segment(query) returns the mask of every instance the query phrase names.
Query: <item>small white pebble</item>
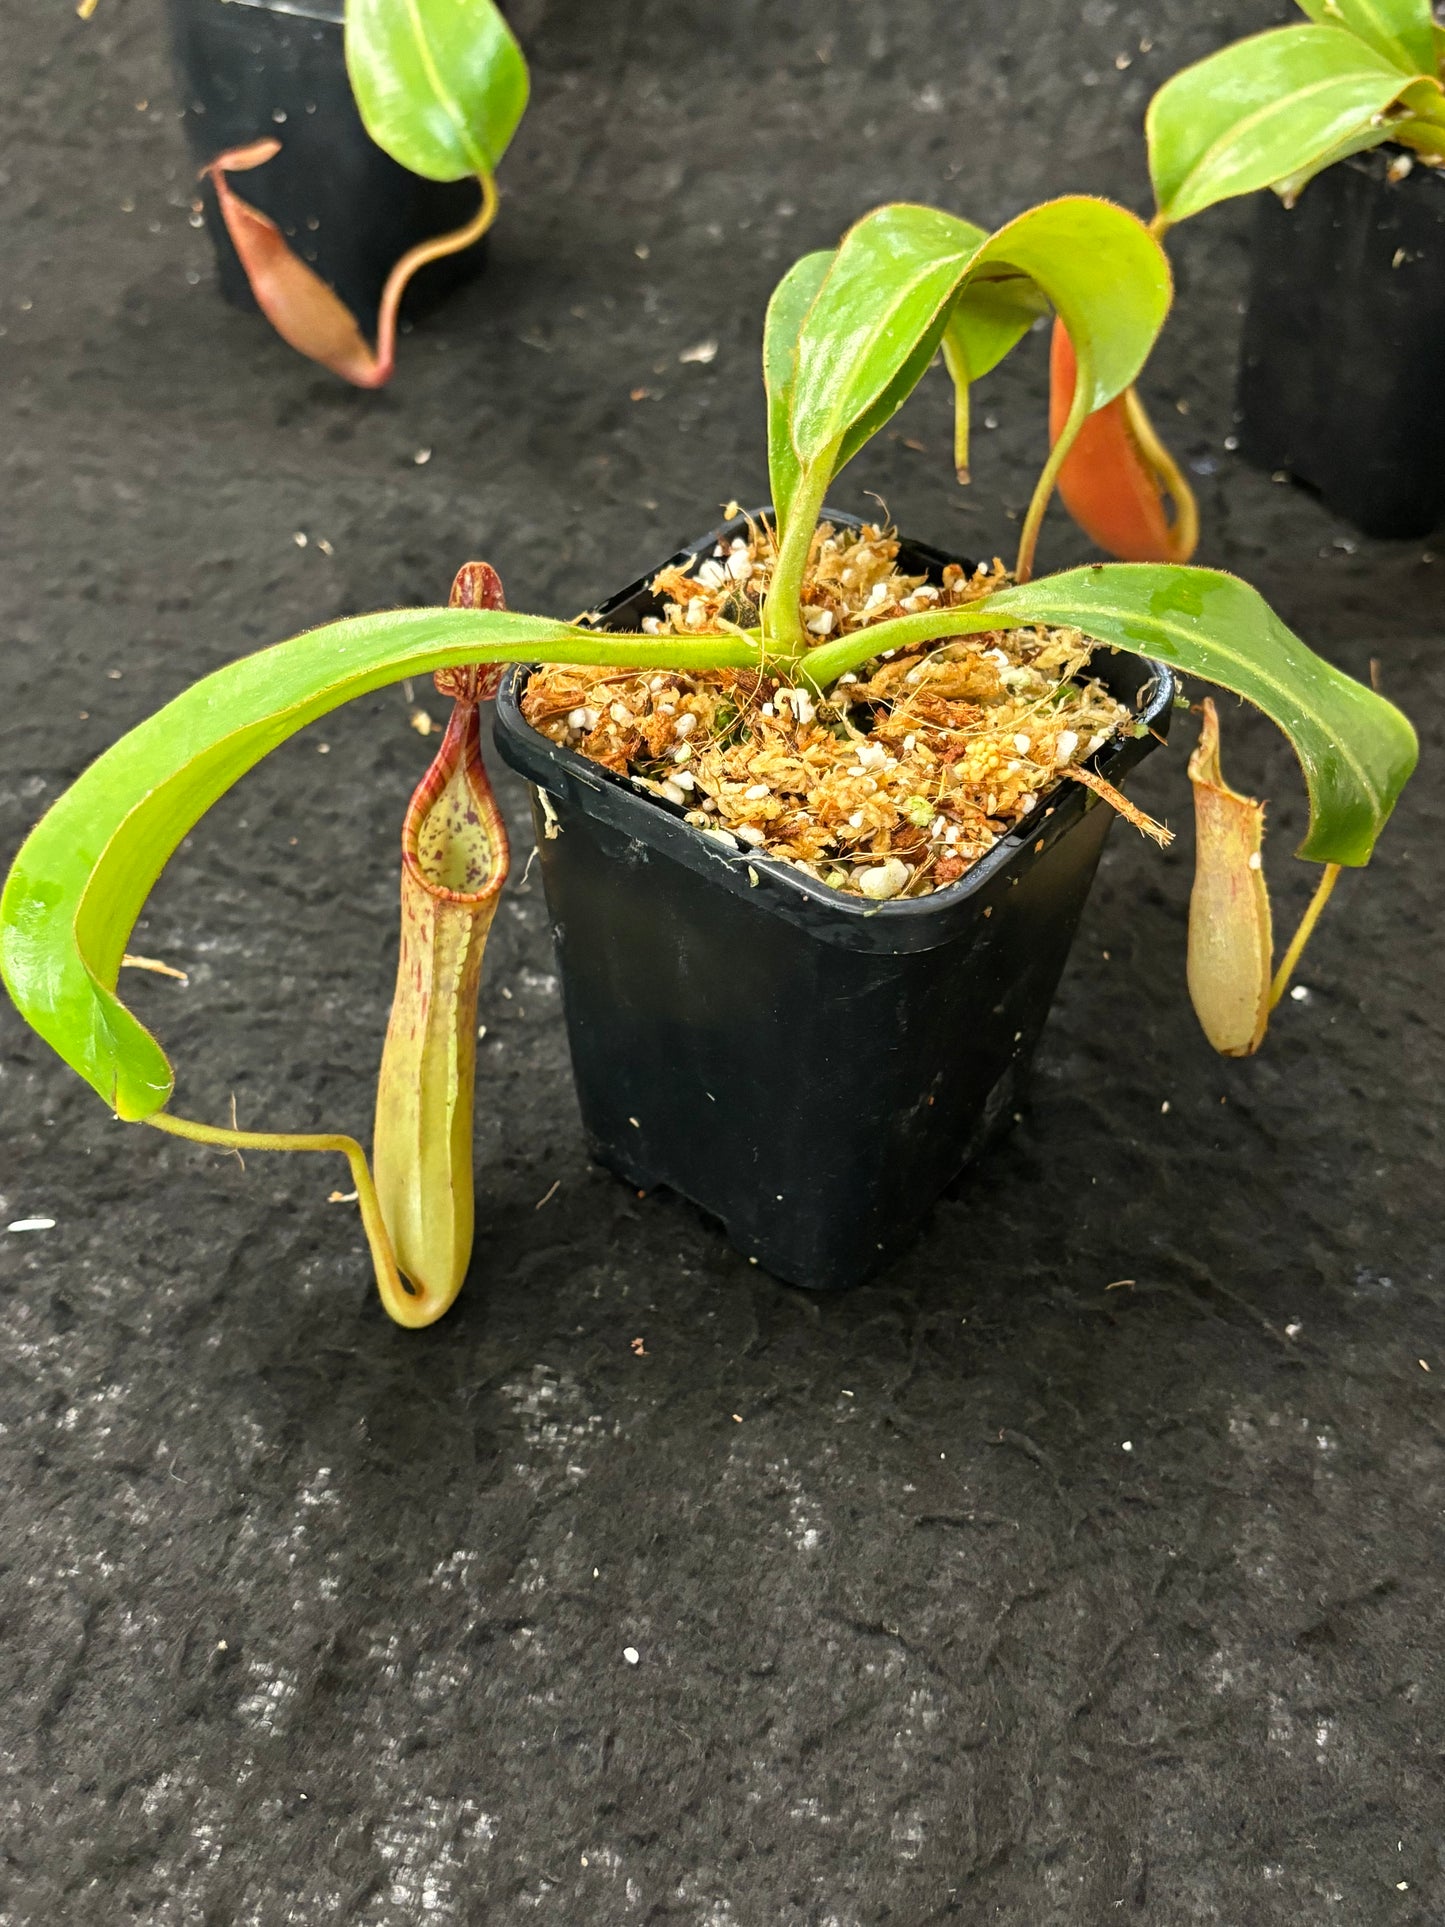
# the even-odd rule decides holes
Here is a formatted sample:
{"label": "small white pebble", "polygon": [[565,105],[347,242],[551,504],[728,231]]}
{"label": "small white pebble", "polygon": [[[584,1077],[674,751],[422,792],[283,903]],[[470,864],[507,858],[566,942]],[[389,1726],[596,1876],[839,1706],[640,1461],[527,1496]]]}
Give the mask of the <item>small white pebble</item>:
{"label": "small white pebble", "polygon": [[1020,796],[1019,805],[1020,814],[1029,814],[1037,804],[1037,796],[1031,792],[1027,792]]}
{"label": "small white pebble", "polygon": [[705,599],[699,595],[689,599],[685,612],[685,620],[688,627],[696,628],[701,626],[706,614],[706,606]]}
{"label": "small white pebble", "polygon": [[753,572],[753,564],[743,549],[735,549],[728,559],[727,571],[734,581],[740,584],[747,583]]}
{"label": "small white pebble", "polygon": [[858,887],[863,894],[873,900],[886,900],[896,896],[906,887],[911,875],[909,867],[896,857],[890,857],[881,864],[864,869],[857,877]]}
{"label": "small white pebble", "polygon": [[1121,1443],[1121,1449],[1127,1453],[1131,1453],[1133,1449],[1133,1444],[1131,1440],[1126,1440]]}
{"label": "small white pebble", "polygon": [[771,792],[768,783],[758,783],[748,787],[744,792],[745,800],[757,800],[769,796]]}
{"label": "small white pebble", "polygon": [[1161,1114],[1168,1114],[1170,1110],[1170,1104],[1169,1100],[1164,1100],[1161,1104]]}
{"label": "small white pebble", "polygon": [[910,753],[916,748],[916,738],[912,733],[904,737],[903,746],[905,753]]}
{"label": "small white pebble", "polygon": [[736,850],[737,846],[736,838],[726,829],[717,825],[706,830],[704,834],[724,844],[731,849]]}
{"label": "small white pebble", "polygon": [[1077,748],[1079,739],[1077,733],[1072,730],[1063,730],[1056,740],[1054,758],[1056,766],[1066,765],[1072,758]]}
{"label": "small white pebble", "polygon": [[1298,1337],[1303,1328],[1301,1321],[1296,1320],[1289,1323],[1284,1327],[1286,1336],[1292,1339]]}
{"label": "small white pebble", "polygon": [[1254,871],[1258,871],[1262,869],[1262,854],[1258,851],[1251,852],[1247,860],[1247,867]]}
{"label": "small white pebble", "polygon": [[10,1222],[6,1228],[9,1233],[20,1233],[49,1230],[55,1227],[56,1221],[50,1218],[37,1217],[25,1219],[20,1219]]}
{"label": "small white pebble", "polygon": [[850,671],[845,673],[839,678],[840,684],[856,684],[858,679],[855,672]]}
{"label": "small white pebble", "polygon": [[771,702],[764,702],[761,706],[761,714],[768,717],[774,717],[776,713],[774,706]]}
{"label": "small white pebble", "polygon": [[619,700],[611,704],[608,712],[611,719],[619,725],[628,725],[634,720],[632,712]]}
{"label": "small white pebble", "polygon": [[865,606],[870,609],[878,607],[888,601],[890,592],[887,583],[882,582],[875,584],[869,595]]}
{"label": "small white pebble", "polygon": [[864,819],[863,811],[859,810],[851,814],[848,819],[850,826],[856,829],[862,827]]}
{"label": "small white pebble", "polygon": [[946,819],[941,815],[934,818],[930,827],[930,835],[935,838],[943,836],[948,826]]}
{"label": "small white pebble", "polygon": [[585,732],[592,726],[589,719],[591,713],[588,709],[580,707],[570,711],[567,719],[569,727],[574,731]]}
{"label": "small white pebble", "polygon": [[1311,993],[1307,986],[1298,983],[1291,989],[1290,994],[1292,1000],[1303,1003],[1310,1000]]}
{"label": "small white pebble", "polygon": [[944,833],[944,839],[945,843],[952,845],[957,843],[959,836],[959,828],[955,825],[947,828]]}
{"label": "small white pebble", "polygon": [[1014,746],[1020,755],[1026,755],[1031,747],[1031,739],[1028,734],[1020,732],[1015,734],[1013,738]]}
{"label": "small white pebble", "polygon": [[682,742],[675,747],[672,752],[672,757],[675,762],[682,763],[689,761],[692,753],[691,745],[687,742]]}
{"label": "small white pebble", "polygon": [[644,616],[641,621],[641,628],[644,634],[657,635],[663,633],[663,624],[660,619],[654,616]]}
{"label": "small white pebble", "polygon": [[430,461],[432,454],[432,450],[429,446],[416,450],[413,457],[414,463],[419,466],[424,465]]}
{"label": "small white pebble", "polygon": [[834,612],[830,609],[823,609],[806,618],[806,626],[811,634],[825,636],[831,633],[835,621]]}
{"label": "small white pebble", "polygon": [[694,732],[697,726],[697,716],[692,712],[686,712],[677,718],[674,727],[674,733],[680,738],[686,739]]}
{"label": "small white pebble", "polygon": [[638,1665],[640,1661],[640,1652],[634,1647],[628,1646],[623,1649],[623,1656],[626,1663],[632,1666]]}
{"label": "small white pebble", "polygon": [[764,830],[752,825],[739,825],[734,827],[735,836],[753,847],[758,847],[766,842],[766,834]]}
{"label": "small white pebble", "polygon": [[659,786],[662,793],[668,800],[681,806],[687,799],[685,790],[676,782],[671,780],[664,780]]}
{"label": "small white pebble", "polygon": [[691,771],[684,769],[678,769],[671,780],[680,788],[688,792],[695,787],[696,779]]}
{"label": "small white pebble", "polygon": [[887,760],[887,752],[882,745],[865,742],[855,745],[855,752],[859,765],[866,769],[882,768]]}
{"label": "small white pebble", "polygon": [[659,674],[652,677],[649,683],[649,689],[653,692],[659,691],[665,687],[665,677]]}
{"label": "small white pebble", "polygon": [[709,560],[701,564],[697,571],[697,581],[705,587],[715,589],[723,587],[727,580],[727,574],[717,561]]}

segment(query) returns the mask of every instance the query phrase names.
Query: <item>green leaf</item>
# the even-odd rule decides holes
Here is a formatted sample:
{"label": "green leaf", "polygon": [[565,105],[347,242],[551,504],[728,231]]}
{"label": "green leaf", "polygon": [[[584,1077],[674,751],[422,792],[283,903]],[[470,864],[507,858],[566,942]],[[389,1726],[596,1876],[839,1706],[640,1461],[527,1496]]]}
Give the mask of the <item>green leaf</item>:
{"label": "green leaf", "polygon": [[1092,366],[1095,408],[1129,385],[1142,367],[1167,312],[1172,285],[1163,251],[1133,214],[1106,201],[1073,195],[1031,209],[986,238],[972,225],[932,209],[898,203],[865,216],[845,237],[801,326],[792,392],[793,445],[805,472],[826,456],[835,474],[904,402],[948,330],[951,345],[985,372],[1020,338],[1046,298],[1065,319],[1082,364]]}
{"label": "green leaf", "polygon": [[123,1119],[139,1120],[161,1109],[170,1094],[173,1076],[161,1046],[113,994],[127,939],[150,889],[179,842],[212,804],[265,755],[301,728],[342,703],[388,683],[447,667],[518,660],[671,667],[752,666],[757,652],[744,636],[656,639],[603,634],[536,617],[489,610],[425,609],[388,612],[336,622],[227,665],[191,687],[104,752],[59,799],[21,847],[0,898],[0,973],[20,1013]]}
{"label": "green leaf", "polygon": [[1304,25],[1269,31],[1233,44],[1173,76],[1151,100],[1146,116],[1149,163],[1160,215],[1168,222],[1180,221],[1223,199],[1251,192],[1311,168],[1319,157],[1368,127],[1372,117],[1388,109],[1404,86],[1400,69],[1342,27]]}
{"label": "green leaf", "polygon": [[1302,10],[1314,23],[1344,27],[1409,76],[1434,73],[1436,65],[1435,30],[1429,0],[1297,0]]}
{"label": "green leaf", "polygon": [[996,301],[995,290],[1016,285],[1019,274],[1031,280],[1053,307],[1068,329],[1080,369],[1092,368],[1092,409],[1099,409],[1132,384],[1145,363],[1167,315],[1173,292],[1168,260],[1158,242],[1135,216],[1111,202],[1084,196],[1068,196],[1033,207],[991,235],[972,261],[960,296],[959,309],[971,312],[976,297]]}
{"label": "green leaf", "polygon": [[791,415],[798,338],[802,323],[834,258],[834,250],[811,253],[797,261],[776,287],[767,307],[763,344],[763,364],[767,406],[768,457],[772,500],[778,523],[785,520],[800,479],[800,468],[792,440]]}
{"label": "green leaf", "polygon": [[1308,859],[1356,866],[1365,862],[1419,756],[1415,732],[1400,710],[1317,655],[1290,631],[1253,588],[1231,575],[1207,569],[1157,564],[1109,564],[1077,569],[998,592],[964,608],[896,619],[809,653],[808,678],[823,687],[882,648],[897,649],[949,635],[1039,623],[1081,629],[1085,635],[1216,683],[1256,704],[1289,737],[1302,767],[1310,798],[1310,828],[1297,854]]}
{"label": "green leaf", "polygon": [[1037,286],[1021,274],[998,280],[980,279],[968,286],[948,314],[942,344],[951,370],[970,385],[980,380],[1007,356],[1040,317],[1048,313],[1049,303]]}
{"label": "green leaf", "polygon": [[[982,230],[938,210],[911,204],[893,204],[865,216],[845,236],[805,318],[799,338],[793,387],[792,434],[794,447],[804,470],[838,449],[849,429],[899,388],[898,377],[916,357],[921,343],[932,335],[934,348],[966,267],[985,238]],[[898,393],[892,405],[899,406],[907,393]]]}
{"label": "green leaf", "polygon": [[528,69],[518,43],[493,0],[345,0],[345,44],[348,73],[361,116],[372,139],[403,166],[430,179],[446,181],[494,173],[526,108],[529,91]]}

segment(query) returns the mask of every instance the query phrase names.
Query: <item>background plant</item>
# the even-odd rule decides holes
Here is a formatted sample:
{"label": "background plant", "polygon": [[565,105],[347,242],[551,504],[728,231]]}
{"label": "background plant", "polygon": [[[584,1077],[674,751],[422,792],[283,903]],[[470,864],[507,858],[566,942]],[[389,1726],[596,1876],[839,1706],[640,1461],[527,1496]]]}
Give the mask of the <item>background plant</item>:
{"label": "background plant", "polygon": [[404,168],[438,183],[476,179],[480,197],[476,215],[459,229],[418,243],[393,265],[380,300],[376,343],[367,342],[355,317],[325,281],[293,249],[274,221],[246,201],[229,179],[263,166],[281,152],[282,140],[270,134],[216,156],[206,167],[223,219],[261,310],[288,344],[359,387],[382,387],[393,373],[399,305],[411,280],[424,265],[479,242],[498,212],[495,172],[526,108],[530,79],[519,44],[492,0],[345,0],[345,54],[352,90],[368,135]]}

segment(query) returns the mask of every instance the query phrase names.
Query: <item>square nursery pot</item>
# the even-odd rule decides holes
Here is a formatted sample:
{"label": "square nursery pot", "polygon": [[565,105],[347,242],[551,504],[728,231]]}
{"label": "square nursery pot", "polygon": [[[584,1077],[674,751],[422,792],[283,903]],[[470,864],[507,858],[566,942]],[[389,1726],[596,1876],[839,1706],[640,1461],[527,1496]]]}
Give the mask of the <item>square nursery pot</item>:
{"label": "square nursery pot", "polygon": [[1281,470],[1318,491],[1328,507],[1370,536],[1406,538],[1428,534],[1445,513],[1445,467],[1438,452],[1445,437],[1445,173],[1415,162],[1403,179],[1389,179],[1390,165],[1406,157],[1386,148],[1348,159],[1316,176],[1290,210],[1272,192],[1259,195],[1238,393],[1240,448],[1248,459],[1271,472]]}
{"label": "square nursery pot", "polygon": [[[518,707],[530,668],[511,670],[496,701],[495,737],[502,756],[534,786],[534,822],[583,1123],[593,1155],[639,1190],[666,1184],[721,1221],[734,1247],[783,1280],[817,1289],[852,1286],[909,1243],[941,1191],[1016,1116],[1030,1066],[1114,813],[1083,785],[1064,782],[1026,825],[1002,840],[959,881],[924,898],[872,904],[813,881],[792,867],[698,832],[673,808],[533,730]],[[1168,670],[1126,655],[1108,655],[1099,676],[1163,736],[1175,688]],[[648,576],[601,605],[603,625],[629,628],[658,609]],[[1150,734],[1103,748],[1092,765],[1116,785],[1155,744]],[[904,543],[900,561],[938,581],[948,557],[922,544]],[[675,564],[708,552],[746,527],[742,516],[668,557]],[[826,520],[856,526],[856,519],[828,510]]]}
{"label": "square nursery pot", "polygon": [[[272,136],[281,142],[280,152],[263,166],[232,177],[239,196],[275,221],[296,251],[333,289],[374,341],[381,295],[391,267],[415,243],[460,227],[476,212],[479,191],[475,182],[433,183],[400,166],[370,139],[356,106],[344,62],[343,0],[167,0],[174,67],[187,140],[198,170],[223,153]],[[475,273],[484,258],[485,240],[423,268],[408,288],[402,311],[413,314]],[[199,190],[226,300],[254,313],[258,308],[207,179]]]}

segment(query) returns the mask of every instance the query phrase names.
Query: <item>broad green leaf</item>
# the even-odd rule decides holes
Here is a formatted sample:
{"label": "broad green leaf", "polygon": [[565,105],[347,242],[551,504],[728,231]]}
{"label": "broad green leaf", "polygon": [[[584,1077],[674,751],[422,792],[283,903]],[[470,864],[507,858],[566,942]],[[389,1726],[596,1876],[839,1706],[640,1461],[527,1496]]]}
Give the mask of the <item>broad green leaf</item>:
{"label": "broad green leaf", "polygon": [[1419,754],[1415,732],[1401,711],[1318,656],[1285,626],[1256,591],[1235,577],[1212,570],[1172,565],[1116,563],[1078,569],[1006,589],[963,608],[895,619],[811,652],[806,663],[810,681],[825,686],[875,652],[950,635],[1037,623],[1078,628],[1090,637],[1217,683],[1257,705],[1288,736],[1300,761],[1310,797],[1310,826],[1297,854],[1316,861],[1355,865],[1365,863]]}
{"label": "broad green leaf", "polygon": [[164,1106],[172,1086],[171,1070],[160,1045],[113,994],[127,940],[148,893],[174,849],[207,809],[249,769],[296,731],[342,703],[388,683],[452,666],[520,660],[667,667],[750,666],[756,657],[746,638],[721,636],[662,640],[608,635],[536,617],[487,610],[425,609],[388,612],[336,622],[227,665],[189,688],[106,751],[59,799],[21,847],[0,898],[0,973],[21,1015],[126,1120],[144,1119]]}
{"label": "broad green leaf", "polygon": [[801,326],[792,396],[794,448],[805,472],[826,457],[835,474],[906,399],[951,325],[953,346],[980,358],[980,371],[1000,359],[1035,315],[1040,294],[1063,316],[1092,379],[1095,408],[1129,385],[1143,365],[1168,309],[1172,284],[1164,252],[1134,215],[1107,202],[1075,195],[1029,210],[990,236],[940,211],[903,204],[879,209],[859,222],[844,239]]}
{"label": "broad green leaf", "polygon": [[968,384],[977,383],[1006,357],[1041,316],[1048,314],[1048,301],[1034,283],[1021,273],[998,279],[972,278],[949,312],[945,326],[943,344],[946,357]]}
{"label": "broad green leaf", "polygon": [[1010,284],[1019,273],[1029,278],[1049,301],[1066,327],[1079,365],[1092,370],[1092,409],[1098,409],[1132,384],[1143,367],[1167,315],[1173,292],[1168,260],[1158,242],[1135,216],[1109,201],[1070,195],[1030,209],[991,235],[971,262],[958,305],[967,311],[977,291]]}
{"label": "broad green leaf", "polygon": [[797,261],[776,287],[767,307],[763,344],[763,364],[767,406],[768,457],[772,500],[778,523],[785,521],[801,475],[792,440],[791,411],[798,336],[804,319],[834,258],[833,250],[811,253]]}
{"label": "broad green leaf", "polygon": [[1145,117],[1150,169],[1160,216],[1173,224],[1223,199],[1253,191],[1311,168],[1319,157],[1368,127],[1372,117],[1387,110],[1405,85],[1400,69],[1342,27],[1303,25],[1269,31],[1233,44],[1173,76],[1152,99]]}
{"label": "broad green leaf", "polygon": [[1347,137],[1317,156],[1302,168],[1271,183],[1271,188],[1287,207],[1292,207],[1309,183],[1328,168],[1355,154],[1368,151],[1391,139],[1400,139],[1403,122],[1387,116],[1373,117],[1371,123],[1355,130]]}
{"label": "broad green leaf", "polygon": [[848,431],[898,386],[897,378],[931,334],[930,358],[964,271],[984,240],[983,231],[940,210],[902,203],[886,206],[864,217],[846,234],[804,320],[797,347],[792,424],[794,448],[805,471],[840,446]]}
{"label": "broad green leaf", "polygon": [[528,68],[514,35],[493,0],[345,0],[345,44],[348,73],[361,116],[372,139],[402,165],[427,178],[444,181],[494,173],[525,111],[529,92]]}
{"label": "broad green leaf", "polygon": [[1429,0],[1297,0],[1302,10],[1314,23],[1344,27],[1364,42],[1374,51],[1411,76],[1433,73],[1436,65],[1435,30]]}

